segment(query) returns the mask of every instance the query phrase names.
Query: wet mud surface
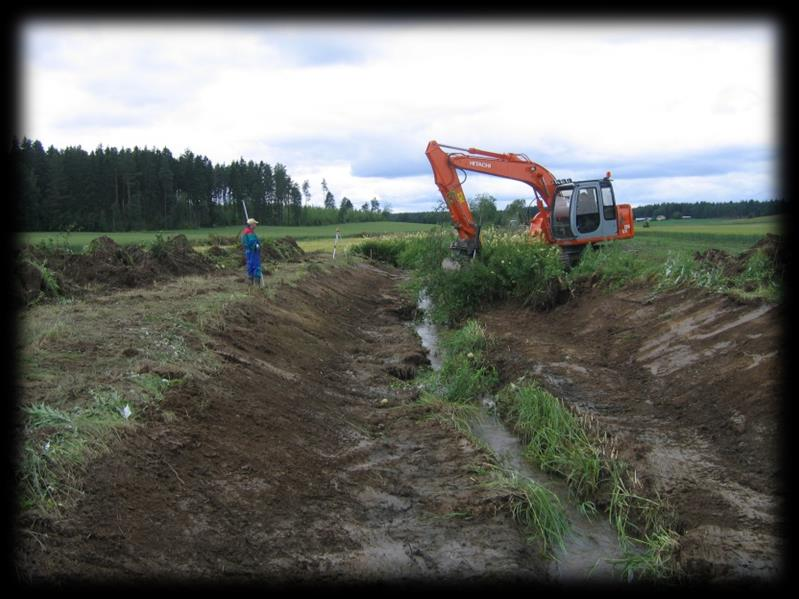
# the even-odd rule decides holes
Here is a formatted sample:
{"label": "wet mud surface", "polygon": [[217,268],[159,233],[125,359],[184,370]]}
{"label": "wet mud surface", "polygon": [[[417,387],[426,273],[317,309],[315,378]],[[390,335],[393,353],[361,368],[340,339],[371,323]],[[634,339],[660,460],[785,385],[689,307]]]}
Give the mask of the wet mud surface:
{"label": "wet mud surface", "polygon": [[324,585],[405,582],[427,584],[513,583],[546,580],[546,564],[502,506],[502,498],[480,485],[473,471],[484,455],[457,432],[430,418],[408,390],[399,388],[397,375],[411,376],[427,359],[408,319],[413,310],[397,289],[402,273],[362,264],[306,276],[299,285],[281,287],[272,299],[256,295],[227,309],[222,327],[209,347],[226,362],[220,373],[205,380],[193,379],[167,393],[163,406],[176,416],[168,422],[154,418],[123,436],[110,453],[90,464],[79,502],[64,518],[24,522],[37,536],[21,535],[17,567],[25,581],[52,583],[172,582]]}
{"label": "wet mud surface", "polygon": [[746,304],[696,290],[681,290],[655,294],[649,288],[627,289],[613,293],[591,288],[548,312],[537,312],[508,304],[481,314],[480,319],[497,342],[492,356],[506,381],[531,373],[551,392],[582,412],[593,416],[599,428],[616,438],[621,457],[633,465],[649,491],[665,497],[676,515],[680,534],[679,565],[690,579],[706,581],[775,581],[786,575],[784,568],[785,537],[782,439],[784,366],[782,357],[784,320],[780,307],[768,304]]}

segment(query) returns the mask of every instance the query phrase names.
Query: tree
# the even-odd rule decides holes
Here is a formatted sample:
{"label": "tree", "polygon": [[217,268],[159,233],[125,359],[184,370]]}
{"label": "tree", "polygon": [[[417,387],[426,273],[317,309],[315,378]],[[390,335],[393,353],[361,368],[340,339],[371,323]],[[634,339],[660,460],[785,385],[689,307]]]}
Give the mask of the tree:
{"label": "tree", "polygon": [[339,222],[347,222],[348,213],[354,209],[352,202],[345,196],[344,196],[341,201],[339,209]]}
{"label": "tree", "polygon": [[328,209],[335,209],[336,207],[335,199],[333,195],[330,191],[327,191],[324,202],[324,207]]}
{"label": "tree", "polygon": [[375,198],[377,197],[373,197],[370,201],[370,210],[375,213],[380,211],[380,202]]}
{"label": "tree", "polygon": [[296,183],[292,183],[289,191],[290,199],[290,206],[291,220],[292,224],[298,225],[301,224],[302,212],[302,199],[303,197],[299,187]]}
{"label": "tree", "polygon": [[335,201],[332,194],[329,189],[324,177],[321,183],[323,199],[325,208],[330,208],[335,209]]}
{"label": "tree", "polygon": [[309,181],[306,179],[303,183],[301,188],[303,196],[304,196],[306,205],[310,204],[311,200],[311,196],[310,187]]}
{"label": "tree", "polygon": [[471,210],[478,224],[485,225],[497,223],[498,211],[495,198],[488,194],[478,194],[473,200],[470,205]]}
{"label": "tree", "polygon": [[525,199],[516,199],[509,203],[504,210],[504,217],[503,222],[509,225],[511,221],[515,220],[517,224],[526,224],[529,220],[527,205]]}

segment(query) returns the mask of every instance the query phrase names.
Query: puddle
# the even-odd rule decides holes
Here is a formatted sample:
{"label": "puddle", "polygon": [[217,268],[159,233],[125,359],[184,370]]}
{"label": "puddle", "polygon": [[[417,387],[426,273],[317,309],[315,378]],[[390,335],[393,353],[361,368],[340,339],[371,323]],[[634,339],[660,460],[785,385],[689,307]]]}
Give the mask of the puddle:
{"label": "puddle", "polygon": [[[569,496],[567,484],[562,479],[544,472],[523,458],[523,446],[517,437],[513,435],[495,413],[495,404],[489,396],[481,401],[479,414],[469,423],[472,433],[495,453],[506,468],[549,489],[559,498],[569,520],[570,531],[565,540],[565,548],[554,551],[554,559],[549,564],[549,575],[561,582],[618,578],[608,560],[619,559],[622,555],[617,536],[604,515],[598,514],[591,519],[582,514]],[[427,296],[421,294],[418,305],[425,313],[423,321],[416,324],[416,330],[421,338],[423,347],[428,351],[431,365],[435,371],[441,368],[441,357],[437,345],[437,328],[428,318],[431,302]]]}

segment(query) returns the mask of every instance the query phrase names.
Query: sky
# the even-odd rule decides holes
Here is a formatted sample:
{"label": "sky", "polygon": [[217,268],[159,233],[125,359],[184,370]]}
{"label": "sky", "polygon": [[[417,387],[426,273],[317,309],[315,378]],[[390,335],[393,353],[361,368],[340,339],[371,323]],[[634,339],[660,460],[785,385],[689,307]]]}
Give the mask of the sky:
{"label": "sky", "polygon": [[[584,20],[524,17],[510,20],[301,20],[258,18],[238,20],[32,18],[18,23],[18,137],[38,140],[45,146],[168,148],[177,157],[187,149],[218,164],[240,160],[283,164],[295,182],[310,181],[311,204],[322,205],[322,179],[339,202],[346,195],[356,207],[374,198],[394,212],[434,210],[441,202],[425,152],[429,140],[453,146],[524,154],[560,178],[594,179],[611,170],[618,202],[635,206],[663,202],[764,200],[782,196],[779,187],[779,26],[769,19]],[[460,174],[467,197],[490,193],[501,208],[514,199],[532,200],[532,188],[519,182],[471,172]]]}

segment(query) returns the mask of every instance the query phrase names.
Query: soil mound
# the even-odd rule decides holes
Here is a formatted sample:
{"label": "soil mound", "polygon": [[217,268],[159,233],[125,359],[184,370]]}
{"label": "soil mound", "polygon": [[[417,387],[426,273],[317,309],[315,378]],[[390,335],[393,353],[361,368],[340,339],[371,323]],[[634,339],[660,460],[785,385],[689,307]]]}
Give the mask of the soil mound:
{"label": "soil mound", "polygon": [[43,297],[70,296],[80,295],[92,288],[103,290],[141,286],[172,276],[207,273],[216,268],[211,260],[193,250],[185,235],[180,234],[165,241],[158,239],[149,251],[140,245],[121,246],[107,236],[98,237],[91,242],[84,253],[77,254],[65,249],[52,249],[39,246],[24,246],[17,255],[14,280],[15,294],[18,302],[24,305]]}
{"label": "soil mound", "polygon": [[286,261],[295,261],[301,258],[305,253],[293,237],[287,236],[287,237],[271,240],[264,241],[261,245],[261,253],[262,259]]}
{"label": "soil mound", "polygon": [[155,261],[159,269],[170,275],[179,276],[189,274],[200,274],[212,270],[213,264],[209,259],[194,250],[185,235],[180,234],[162,242],[156,242],[150,251],[150,255]]}
{"label": "soil mound", "polygon": [[760,253],[764,256],[771,271],[780,279],[784,278],[786,259],[785,241],[783,236],[769,233],[747,250],[739,254],[733,255],[723,250],[711,248],[702,252],[698,251],[694,253],[694,260],[720,269],[724,276],[731,277],[739,276],[747,270],[751,259],[755,254]]}

